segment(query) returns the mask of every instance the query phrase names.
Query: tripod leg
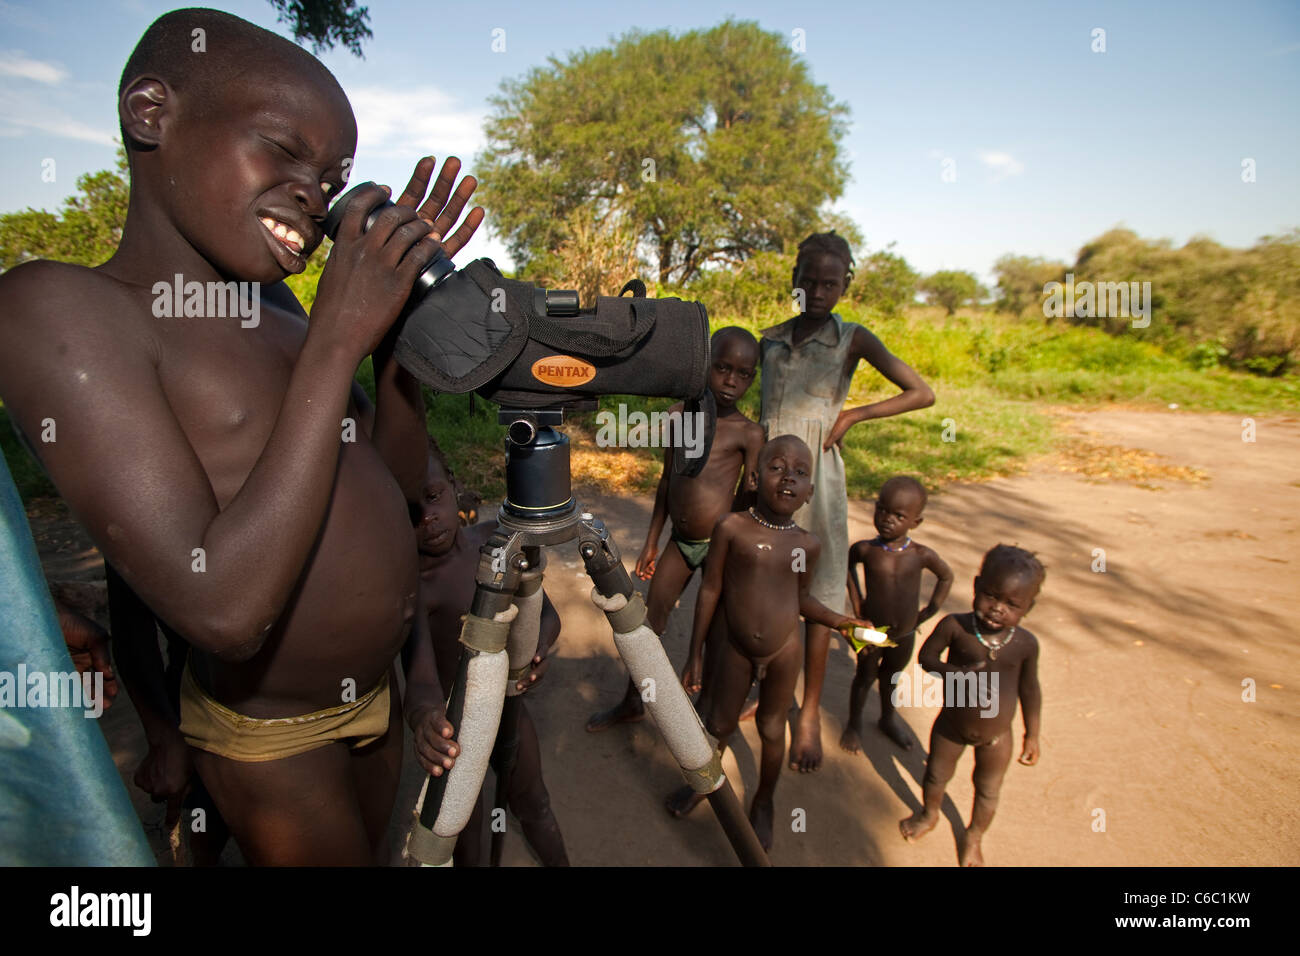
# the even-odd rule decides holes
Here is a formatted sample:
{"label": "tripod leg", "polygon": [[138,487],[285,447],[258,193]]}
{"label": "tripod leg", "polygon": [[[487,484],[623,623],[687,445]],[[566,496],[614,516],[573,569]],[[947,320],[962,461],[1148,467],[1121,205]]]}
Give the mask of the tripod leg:
{"label": "tripod leg", "polygon": [[[506,697],[504,704],[501,722],[493,755],[492,764],[496,774],[496,783],[493,810],[500,809],[508,813],[510,784],[515,770],[518,746],[519,697]],[[490,867],[499,867],[504,848],[505,836],[504,828],[500,830],[493,828],[491,836],[489,862]]]}
{"label": "tripod leg", "polygon": [[[544,559],[536,548],[524,549],[529,557],[530,570],[521,575],[514,599],[519,612],[511,626],[507,649],[510,665],[504,707],[493,756],[497,779],[494,808],[507,809],[510,784],[515,768],[518,743],[518,706],[521,692],[516,689],[516,683],[528,674],[539,643],[542,602],[542,573]],[[494,830],[491,837],[489,866],[499,867],[504,845],[505,831]]]}
{"label": "tripod leg", "polygon": [[449,696],[448,719],[452,721],[461,753],[451,770],[437,777],[430,777],[418,823],[411,834],[409,854],[427,866],[449,866],[457,837],[468,821],[479,795],[499,726],[509,665],[506,648],[509,625],[518,612],[512,605],[490,619],[470,614],[466,615],[461,638],[463,649],[457,677]]}
{"label": "tripod leg", "polygon": [[614,632],[615,644],[636,686],[645,691],[647,708],[692,788],[706,795],[741,863],[746,866],[771,866],[769,860],[721,768],[721,757],[710,741],[665,652],[658,636],[645,622],[645,606],[641,595],[633,590],[630,579],[606,538],[581,540],[579,548],[595,585],[591,600],[605,613]]}

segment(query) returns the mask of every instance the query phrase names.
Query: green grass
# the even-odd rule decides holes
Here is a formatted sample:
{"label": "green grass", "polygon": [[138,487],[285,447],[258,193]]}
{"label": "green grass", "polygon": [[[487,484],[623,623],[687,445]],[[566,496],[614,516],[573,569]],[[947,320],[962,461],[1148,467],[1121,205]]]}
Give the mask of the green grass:
{"label": "green grass", "polygon": [[[1162,409],[1173,403],[1186,410],[1227,412],[1257,416],[1300,411],[1300,381],[1294,376],[1270,378],[1217,369],[1198,371],[1184,359],[1144,339],[1142,329],[1115,336],[1097,330],[968,310],[948,318],[937,308],[915,308],[902,317],[884,318],[860,314],[848,306],[841,314],[870,327],[894,353],[915,367],[937,392],[936,404],[927,410],[856,426],[845,439],[844,452],[851,496],[871,497],[884,479],[899,472],[917,475],[932,489],[947,481],[976,479],[1018,471],[1027,461],[1053,447],[1053,428],[1048,406],[1092,407],[1119,404]],[[465,484],[491,500],[503,494],[503,428],[496,423],[496,405],[464,394],[427,396],[429,427]],[[54,493],[38,467],[19,446],[0,405],[0,445],[23,498]],[[869,366],[860,366],[850,387],[850,406],[887,397],[893,388]],[[658,476],[658,450],[630,450],[640,463],[624,486],[650,493]],[[712,317],[713,328],[737,324],[757,333],[787,317],[777,308],[743,318],[722,314]],[[576,447],[594,450],[594,415],[575,416],[566,428]],[[668,408],[669,400],[605,395],[600,407],[612,410],[625,401],[631,410],[653,411]],[[757,379],[740,403],[740,410],[756,421],[761,391]],[[373,375],[367,359],[357,378],[373,395]],[[943,441],[945,421],[952,421],[954,441]]]}

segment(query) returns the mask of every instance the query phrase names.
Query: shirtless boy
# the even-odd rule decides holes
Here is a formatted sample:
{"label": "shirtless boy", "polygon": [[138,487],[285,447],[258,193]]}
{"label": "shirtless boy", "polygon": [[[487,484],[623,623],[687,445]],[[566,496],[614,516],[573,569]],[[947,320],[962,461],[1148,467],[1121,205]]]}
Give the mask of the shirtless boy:
{"label": "shirtless boy", "polygon": [[[717,426],[707,461],[698,476],[688,477],[674,474],[672,456],[681,452],[671,447],[665,450],[664,463],[646,541],[636,563],[635,574],[643,580],[651,579],[647,602],[647,623],[658,634],[663,635],[673,608],[709,549],[711,531],[720,517],[734,509],[748,493],[747,476],[753,474],[764,439],[763,429],[735,407],[754,380],[759,355],[758,344],[753,335],[743,328],[731,326],[717,330],[711,338],[711,367],[708,382],[717,406]],[[638,690],[629,679],[623,699],[614,707],[591,716],[585,727],[590,732],[599,732],[617,723],[643,720],[645,709]],[[657,547],[666,519],[672,518],[671,543],[657,560]]]}
{"label": "shirtless boy", "polygon": [[[441,687],[450,687],[456,675],[461,647],[459,640],[462,618],[470,610],[481,548],[495,531],[495,521],[462,528],[452,476],[440,451],[434,445],[430,451],[428,469],[418,509],[414,509],[420,569],[420,616],[428,622],[427,635],[417,628],[410,645],[411,660],[432,649]],[[540,751],[536,729],[523,700],[519,698],[518,741],[515,767],[510,779],[508,803],[519,820],[526,840],[545,866],[568,866],[563,839],[542,777]],[[560,618],[544,592],[539,643],[530,674],[516,686],[521,690],[535,685],[544,675],[548,658],[560,631]],[[478,866],[481,858],[482,798],[459,838],[454,853],[455,866]],[[408,691],[407,712],[415,719],[422,708],[440,712],[445,705],[440,689],[411,684]],[[423,755],[426,761],[435,762],[440,755],[430,749]]]}
{"label": "shirtless boy", "polygon": [[[874,621],[877,627],[886,626],[895,647],[868,646],[858,653],[856,674],[851,687],[849,717],[839,745],[850,753],[860,752],[862,712],[870,689],[878,677],[881,712],[878,727],[904,750],[912,747],[912,736],[897,713],[892,700],[893,676],[905,669],[910,660],[918,627],[935,614],[947,596],[953,581],[952,571],[933,550],[911,539],[910,532],[922,523],[927,496],[923,485],[912,477],[896,476],[886,481],[878,494],[873,517],[878,537],[856,543],[850,547],[848,585],[852,607],[859,616]],[[930,570],[937,578],[929,603],[918,611],[922,570]],[[863,588],[859,585],[857,567],[860,563],[864,570]]]}
{"label": "shirtless boy", "polygon": [[[714,654],[705,725],[723,748],[737,727],[742,706],[754,681],[760,682],[757,724],[762,743],[760,780],[750,810],[750,821],[765,850],[773,843],[773,797],[785,750],[786,716],[803,656],[797,630],[800,616],[836,630],[871,624],[833,612],[809,594],[809,585],[822,546],[815,536],[797,526],[791,516],[812,497],[812,456],[805,442],[787,434],[764,444],[755,474],[747,482],[758,495],[757,505],[744,512],[726,514],[716,523],[695,610],[690,653],[682,678],[689,693],[701,689],[705,633]],[[680,817],[704,799],[688,785],[668,799],[668,810]]]}
{"label": "shirtless boy", "polygon": [[[356,123],[341,87],[318,60],[285,39],[217,10],[183,10],[165,14],[147,30],[124,68],[117,104],[131,173],[130,208],[115,256],[96,269],[43,261],[24,264],[0,277],[0,393],[19,427],[34,436],[47,418],[57,423],[57,441],[40,445],[40,459],[71,509],[133,592],[191,644],[180,717],[198,771],[249,862],[256,864],[368,863],[380,858],[401,762],[400,709],[388,677],[417,612],[418,560],[406,504],[418,496],[427,445],[418,383],[392,363],[388,332],[442,235],[447,252],[458,251],[483,218],[477,209],[451,233],[475,184],[467,177],[452,194],[459,163],[449,159],[417,214],[436,164],[421,159],[401,200],[363,233],[364,217],[387,193],[375,186],[347,213],[320,282],[310,322],[281,280],[302,270],[321,238],[327,203],[343,186],[356,144]],[[169,287],[178,274],[185,283],[241,282],[259,306],[260,318],[156,318],[155,283]],[[456,755],[451,728],[440,713],[426,712],[416,735],[446,768]],[[377,409],[352,385],[356,367],[367,353],[375,353]],[[203,29],[203,53],[192,46]]]}
{"label": "shirtless boy", "polygon": [[[975,799],[960,858],[961,866],[983,866],[981,840],[993,818],[1002,782],[1013,752],[1012,723],[1018,701],[1023,708],[1024,736],[1019,762],[1031,766],[1038,762],[1041,694],[1037,673],[1039,647],[1035,636],[1018,624],[1033,606],[1046,572],[1034,555],[1017,547],[998,545],[986,554],[974,583],[974,608],[970,614],[949,615],[940,622],[921,649],[918,660],[926,672],[945,675],[945,705],[932,730],[929,757],[923,785],[923,808],[900,822],[900,831],[910,843],[935,827],[945,789],[966,746],[973,746]],[[946,661],[939,660],[946,649]]]}

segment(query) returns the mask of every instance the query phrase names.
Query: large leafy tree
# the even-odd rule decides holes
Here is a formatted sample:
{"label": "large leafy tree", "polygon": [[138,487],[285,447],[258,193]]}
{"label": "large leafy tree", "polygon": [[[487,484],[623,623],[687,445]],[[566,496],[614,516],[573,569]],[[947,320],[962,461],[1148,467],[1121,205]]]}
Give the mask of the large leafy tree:
{"label": "large leafy tree", "polygon": [[58,213],[32,209],[0,215],[0,271],[5,271],[26,260],[40,258],[94,266],[106,261],[118,247],[126,217],[129,193],[124,150],[119,147],[116,170],[106,170],[85,174],[77,179],[77,192],[66,200]]}
{"label": "large leafy tree", "polygon": [[364,58],[362,51],[362,41],[374,36],[367,24],[369,16],[367,7],[357,7],[354,0],[267,0],[277,12],[279,21],[289,25],[297,42],[310,44],[314,53],[319,54],[340,45],[358,57]]}
{"label": "large leafy tree", "polygon": [[681,34],[630,32],[609,48],[579,52],[503,84],[485,128],[489,144],[481,163],[482,199],[519,265],[529,274],[549,271],[553,254],[566,243],[576,213],[608,228],[629,229],[646,251],[659,282],[685,283],[708,265],[735,265],[760,251],[781,251],[817,223],[824,205],[841,195],[848,171],[838,152],[847,109],[813,81],[782,35],[765,31],[755,23],[727,21],[713,28]]}

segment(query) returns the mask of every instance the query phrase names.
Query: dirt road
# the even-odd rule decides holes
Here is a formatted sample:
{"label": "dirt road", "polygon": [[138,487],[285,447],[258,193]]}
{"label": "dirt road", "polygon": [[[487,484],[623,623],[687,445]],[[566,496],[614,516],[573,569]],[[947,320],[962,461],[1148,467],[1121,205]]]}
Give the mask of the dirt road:
{"label": "dirt road", "polygon": [[[1300,674],[1291,622],[1300,565],[1300,420],[1259,419],[1254,442],[1245,442],[1239,416],[1112,410],[1061,413],[1076,452],[1035,462],[1024,476],[948,487],[932,498],[918,538],[938,550],[958,576],[944,612],[966,611],[980,555],[999,540],[1036,550],[1049,570],[1045,587],[1026,623],[1042,643],[1043,755],[1038,767],[1011,766],[983,852],[992,865],[1295,865],[1300,862],[1300,830],[1295,763],[1300,747]],[[551,552],[546,585],[565,622],[557,659],[531,704],[541,734],[546,780],[575,865],[729,865],[733,857],[707,807],[683,822],[670,819],[661,803],[681,778],[650,722],[591,735],[582,728],[587,714],[616,700],[625,680],[606,626],[588,599],[589,586],[572,545]],[[864,753],[851,756],[837,748],[853,667],[847,652],[833,647],[821,712],[826,762],[817,774],[785,773],[777,791],[777,836],[772,858],[779,865],[950,865],[972,800],[969,752],[950,788],[945,822],[916,846],[901,841],[896,822],[916,808],[934,706],[901,708],[918,744],[904,753],[875,731],[876,697],[868,702]],[[583,497],[610,524],[629,567],[641,545],[651,501]],[[127,786],[144,744],[123,696],[103,722]],[[751,721],[724,765],[741,790],[756,784],[758,740]],[[694,583],[673,616],[664,642],[675,665],[685,658]],[[394,832],[405,826],[422,778],[410,760],[394,819]],[[850,502],[850,540],[871,536],[870,502]],[[507,865],[534,865],[512,819],[504,858]],[[159,810],[131,788],[155,840]]]}

